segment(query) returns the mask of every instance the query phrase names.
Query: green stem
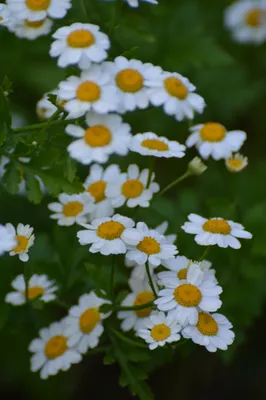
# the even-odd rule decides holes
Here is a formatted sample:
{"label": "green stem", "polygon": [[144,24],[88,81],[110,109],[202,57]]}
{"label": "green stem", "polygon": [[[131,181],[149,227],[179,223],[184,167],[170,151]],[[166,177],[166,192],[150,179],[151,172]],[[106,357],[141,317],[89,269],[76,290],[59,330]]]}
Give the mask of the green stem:
{"label": "green stem", "polygon": [[158,193],[158,196],[160,196],[164,194],[169,190],[182,181],[192,175],[190,171],[186,171],[184,174],[173,181],[169,184],[163,189]]}
{"label": "green stem", "polygon": [[[20,133],[25,133],[34,131],[39,130],[45,129],[48,127],[53,126],[66,125],[77,121],[77,118],[73,119],[63,120],[52,120],[47,126],[47,122],[48,121],[30,125],[23,127],[14,129],[13,132],[17,134]],[[51,119],[53,117],[52,115]]]}
{"label": "green stem", "polygon": [[111,272],[110,277],[110,295],[113,302],[114,302],[115,295],[114,291],[115,283],[115,269],[116,265],[115,260],[115,255],[113,255],[112,258]]}
{"label": "green stem", "polygon": [[23,273],[25,284],[25,292],[26,304],[30,303],[29,302],[29,282],[28,278],[27,269],[26,263],[24,263],[24,269]]}
{"label": "green stem", "polygon": [[86,0],[81,0],[81,7],[84,13],[86,19],[89,20],[89,14],[87,9]]}
{"label": "green stem", "polygon": [[210,250],[210,246],[207,246],[204,251],[202,255],[199,259],[199,262],[203,261],[206,257],[208,254]]}
{"label": "green stem", "polygon": [[152,156],[150,158],[149,173],[147,182],[146,187],[147,188],[149,188],[152,178],[152,176],[155,165],[156,158]]}
{"label": "green stem", "polygon": [[63,308],[67,310],[71,307],[65,302],[59,299],[55,299],[54,302],[54,303]]}
{"label": "green stem", "polygon": [[154,307],[154,303],[155,302],[151,301],[150,302],[136,306],[119,306],[115,307],[115,311],[129,311],[140,310],[152,307],[153,305]]}
{"label": "green stem", "polygon": [[110,26],[109,32],[108,35],[110,39],[115,29],[119,14],[119,12],[122,6],[123,2],[123,0],[117,0],[115,5],[114,8],[113,17]]}
{"label": "green stem", "polygon": [[111,331],[113,335],[114,335],[119,339],[125,343],[126,343],[132,346],[140,348],[144,348],[147,349],[147,346],[136,341],[125,336],[120,332],[115,329],[111,328],[110,329]]}
{"label": "green stem", "polygon": [[148,263],[148,261],[145,265],[146,270],[150,286],[155,297],[156,298],[157,298],[157,294],[155,288],[152,278],[149,267]]}

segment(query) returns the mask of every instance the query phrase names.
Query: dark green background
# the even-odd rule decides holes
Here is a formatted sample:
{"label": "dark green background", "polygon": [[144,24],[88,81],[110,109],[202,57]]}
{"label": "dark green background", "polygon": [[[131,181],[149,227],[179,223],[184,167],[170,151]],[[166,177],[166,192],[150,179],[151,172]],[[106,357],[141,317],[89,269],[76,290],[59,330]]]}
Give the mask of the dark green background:
{"label": "dark green background", "polygon": [[[197,91],[205,98],[207,105],[204,115],[196,117],[195,122],[215,121],[225,124],[228,129],[244,129],[249,137],[241,151],[250,158],[248,168],[239,174],[230,174],[225,168],[223,161],[208,161],[208,170],[200,177],[194,177],[178,186],[163,198],[156,200],[150,211],[140,211],[138,217],[153,226],[165,220],[169,220],[171,233],[178,233],[177,245],[180,253],[198,260],[204,249],[196,246],[191,235],[186,235],[180,228],[191,211],[207,217],[221,216],[242,223],[254,236],[252,241],[244,241],[240,250],[213,248],[209,257],[217,271],[217,277],[224,290],[222,295],[223,305],[221,311],[232,321],[237,339],[227,352],[213,355],[195,345],[187,343],[174,355],[166,355],[167,363],[161,366],[161,355],[154,356],[154,368],[150,366],[150,381],[156,399],[170,399],[180,397],[184,400],[196,397],[200,399],[219,399],[238,396],[248,400],[254,397],[266,398],[265,374],[266,370],[265,352],[266,244],[266,185],[265,132],[266,88],[266,46],[244,46],[233,43],[229,33],[223,28],[223,11],[230,2],[225,1],[213,2],[205,0],[161,0],[159,7],[142,3],[138,9],[131,9],[126,4],[122,7],[112,39],[111,57],[124,53],[128,56],[161,65],[165,70],[181,72],[197,86]],[[47,381],[41,381],[37,375],[29,372],[29,354],[27,347],[30,341],[38,335],[38,329],[65,315],[65,311],[52,304],[46,305],[43,310],[33,309],[29,311],[24,307],[8,308],[3,304],[4,295],[10,290],[10,281],[23,270],[21,263],[16,259],[5,256],[0,261],[0,323],[3,327],[0,332],[0,397],[6,399],[84,399],[90,397],[131,399],[126,389],[120,389],[118,385],[118,366],[103,366],[101,356],[86,356],[81,364]],[[20,196],[11,196],[2,189],[0,195],[1,223],[31,223],[38,237],[28,267],[30,271],[46,273],[62,284],[61,297],[73,305],[80,294],[92,287],[93,280],[84,267],[84,258],[90,263],[98,260],[77,245],[75,238],[76,228],[59,228],[50,220],[47,204],[52,199],[45,197],[40,205],[33,205]],[[11,110],[24,116],[29,123],[36,123],[35,104],[44,92],[51,90],[65,77],[65,72],[56,67],[56,60],[49,58],[48,51],[51,40],[48,36],[32,42],[20,39],[0,28],[0,79],[7,75],[13,83],[13,92],[10,96]],[[159,109],[151,109],[125,115],[134,133],[152,131],[184,143],[188,135],[188,123],[178,123]],[[87,0],[88,20],[78,0],[73,0],[73,8],[65,19],[56,23],[56,27],[78,21],[97,23],[108,34],[116,3]],[[191,148],[183,160],[158,160],[156,167],[157,180],[162,187],[185,171],[187,163],[197,153]],[[143,167],[147,166],[147,158],[132,154],[125,158],[110,158],[125,170],[129,163],[135,162]],[[109,261],[101,259],[103,280],[107,280]],[[18,155],[29,154],[32,150],[28,143],[19,147]],[[51,142],[65,157],[65,141]],[[63,132],[54,128],[49,130],[50,136],[63,137]],[[123,269],[120,262],[119,284],[123,283]],[[80,168],[78,172],[83,178],[89,169]]]}

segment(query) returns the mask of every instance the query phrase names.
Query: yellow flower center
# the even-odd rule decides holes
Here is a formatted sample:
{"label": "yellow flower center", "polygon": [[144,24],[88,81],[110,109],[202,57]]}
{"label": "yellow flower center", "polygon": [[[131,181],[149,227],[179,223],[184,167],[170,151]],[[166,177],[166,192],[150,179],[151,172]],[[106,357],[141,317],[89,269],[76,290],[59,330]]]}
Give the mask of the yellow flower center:
{"label": "yellow flower center", "polygon": [[125,92],[134,93],[140,90],[143,86],[144,79],[142,75],[136,70],[132,69],[125,69],[121,71],[116,75],[116,82],[118,86],[121,90]]}
{"label": "yellow flower center", "polygon": [[73,201],[68,203],[63,206],[63,212],[64,216],[69,217],[74,217],[76,216],[83,211],[84,207],[80,202],[76,201]]}
{"label": "yellow flower center", "polygon": [[166,90],[170,95],[182,100],[186,99],[188,94],[188,90],[184,84],[183,85],[182,81],[175,77],[170,77],[165,79],[164,84]]}
{"label": "yellow flower center", "polygon": [[100,320],[100,314],[97,308],[90,308],[85,311],[84,311],[80,317],[79,326],[80,324],[80,329],[84,334],[88,334],[89,333],[93,330]]}
{"label": "yellow flower center", "polygon": [[102,238],[108,240],[112,240],[120,238],[120,237],[125,229],[125,226],[119,222],[115,221],[107,221],[109,222],[105,222],[100,225],[97,230],[97,235]]}
{"label": "yellow flower center", "polygon": [[170,328],[167,325],[163,324],[158,324],[151,329],[151,334],[152,338],[156,341],[161,341],[166,339],[170,336],[171,332]]}
{"label": "yellow flower center", "polygon": [[[37,297],[41,296],[45,293],[45,289],[42,288],[37,286],[33,286],[35,287],[28,288],[28,299],[32,300],[36,298]],[[26,296],[26,291],[24,291],[22,292],[23,296]]]}
{"label": "yellow flower center", "polygon": [[237,159],[235,158],[233,159],[229,159],[228,161],[229,167],[231,167],[233,169],[240,169],[243,165],[243,161],[241,159]]}
{"label": "yellow flower center", "polygon": [[135,198],[139,196],[140,196],[143,191],[144,188],[142,182],[136,179],[132,179],[127,181],[122,185],[121,191],[123,195],[127,198]]}
{"label": "yellow flower center", "polygon": [[85,48],[90,46],[95,43],[95,39],[93,34],[89,31],[84,29],[80,29],[72,32],[68,35],[67,40],[69,46],[73,48]]}
{"label": "yellow flower center", "polygon": [[262,18],[265,17],[266,13],[262,10],[258,8],[254,8],[254,9],[248,12],[245,19],[246,19],[247,26],[248,25],[252,27],[258,27],[262,22]]}
{"label": "yellow flower center", "polygon": [[67,342],[67,338],[65,336],[61,335],[56,335],[51,338],[46,344],[45,349],[45,354],[48,359],[54,359],[64,354],[66,350],[68,350]]}
{"label": "yellow flower center", "polygon": [[147,148],[151,150],[164,151],[170,150],[169,149],[168,144],[164,143],[164,142],[157,139],[146,139],[141,142],[142,146]]}
{"label": "yellow flower center", "polygon": [[100,97],[101,93],[101,90],[99,86],[93,82],[91,81],[88,81],[84,82],[78,86],[76,95],[78,100],[88,102],[93,102],[97,101]]}
{"label": "yellow flower center", "polygon": [[214,234],[220,234],[227,235],[231,232],[231,228],[227,221],[226,221],[222,219],[210,219],[203,224],[203,229],[208,232],[210,232]]}
{"label": "yellow flower center", "polygon": [[87,192],[89,192],[94,198],[96,203],[98,203],[102,201],[106,198],[105,193],[106,186],[106,182],[104,181],[97,181],[93,183],[87,188]]}
{"label": "yellow flower center", "polygon": [[26,23],[24,24],[31,28],[39,28],[43,26],[46,20],[46,19],[38,21],[30,21],[26,19],[24,22]]}
{"label": "yellow flower center", "polygon": [[223,140],[226,135],[226,130],[224,126],[218,123],[213,123],[212,122],[204,124],[199,133],[202,140],[210,142],[218,142]]}
{"label": "yellow flower center", "polygon": [[44,11],[48,9],[50,5],[51,1],[52,0],[26,0],[26,5],[30,10],[35,11]]}
{"label": "yellow flower center", "polygon": [[[150,302],[154,300],[155,298],[152,292],[144,291],[137,295],[134,304],[134,306],[139,306]],[[135,312],[137,316],[137,317],[142,318],[148,317],[151,313],[152,312],[152,308],[149,308],[151,307],[140,310],[136,310]]]}
{"label": "yellow flower center", "polygon": [[177,303],[185,307],[194,307],[198,306],[201,301],[202,297],[201,291],[195,286],[191,284],[185,284],[178,286],[174,291],[174,297]]}
{"label": "yellow flower center", "polygon": [[204,335],[209,336],[214,336],[217,334],[218,330],[218,325],[214,318],[212,317],[208,314],[203,312],[199,312],[198,316],[198,320],[197,327],[200,332]]}
{"label": "yellow flower center", "polygon": [[23,252],[27,250],[29,239],[27,237],[19,235],[18,236],[17,234],[16,239],[18,243],[17,246],[13,248],[13,251],[17,253]]}
{"label": "yellow flower center", "polygon": [[137,246],[138,250],[145,253],[149,255],[154,254],[156,254],[160,252],[160,245],[154,238],[150,237],[144,237],[144,238]]}
{"label": "yellow flower center", "polygon": [[180,280],[184,280],[187,279],[187,268],[182,268],[184,269],[179,270],[177,274],[177,276]]}
{"label": "yellow flower center", "polygon": [[112,136],[110,130],[105,127],[106,126],[100,125],[96,125],[87,129],[84,136],[84,139],[87,144],[92,147],[102,147],[107,145],[111,142]]}

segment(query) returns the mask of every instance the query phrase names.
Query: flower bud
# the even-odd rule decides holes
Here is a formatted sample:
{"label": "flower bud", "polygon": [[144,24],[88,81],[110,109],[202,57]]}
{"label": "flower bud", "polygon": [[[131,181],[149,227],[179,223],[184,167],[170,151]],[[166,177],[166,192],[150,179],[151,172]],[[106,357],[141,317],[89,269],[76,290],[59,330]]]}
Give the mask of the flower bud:
{"label": "flower bud", "polygon": [[189,162],[188,166],[188,170],[190,173],[195,175],[199,175],[205,172],[207,168],[207,167],[202,161],[199,157],[195,157]]}

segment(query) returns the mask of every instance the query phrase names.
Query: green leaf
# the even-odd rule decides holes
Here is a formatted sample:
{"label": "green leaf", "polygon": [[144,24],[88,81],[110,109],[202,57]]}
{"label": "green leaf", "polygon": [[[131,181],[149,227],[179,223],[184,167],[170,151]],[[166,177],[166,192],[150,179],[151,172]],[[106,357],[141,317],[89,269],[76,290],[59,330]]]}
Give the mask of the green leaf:
{"label": "green leaf", "polygon": [[10,193],[15,195],[18,191],[22,176],[22,172],[17,165],[17,164],[12,161],[10,161],[5,167],[5,173],[3,177],[3,181],[6,186],[6,190]]}
{"label": "green leaf", "polygon": [[40,203],[42,199],[42,192],[40,187],[40,183],[38,179],[31,173],[28,171],[24,174],[24,178],[26,183],[27,194],[29,201],[30,201],[36,204]]}
{"label": "green leaf", "polygon": [[77,164],[74,160],[67,156],[64,168],[64,176],[68,181],[72,183],[74,180],[76,176],[77,168]]}

